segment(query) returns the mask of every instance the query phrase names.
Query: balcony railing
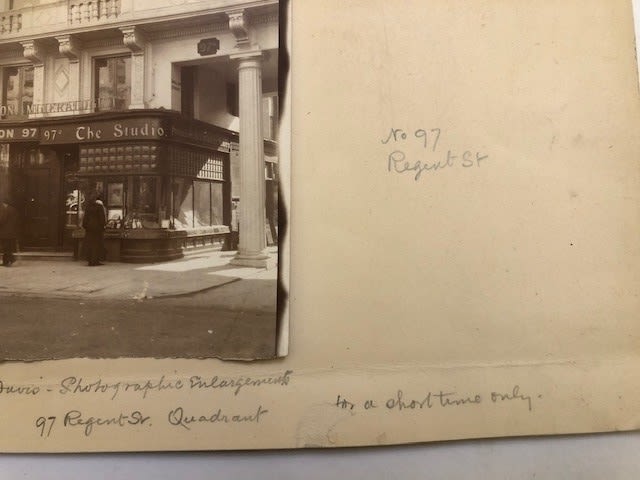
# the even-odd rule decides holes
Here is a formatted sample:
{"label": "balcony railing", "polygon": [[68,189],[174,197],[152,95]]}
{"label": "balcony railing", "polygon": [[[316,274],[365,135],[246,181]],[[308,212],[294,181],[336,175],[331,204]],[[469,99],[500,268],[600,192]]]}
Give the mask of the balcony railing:
{"label": "balcony railing", "polygon": [[0,34],[4,34],[19,33],[22,28],[22,13],[6,12],[0,15]]}
{"label": "balcony railing", "polygon": [[81,1],[70,1],[68,5],[68,21],[69,25],[81,25],[93,23],[103,20],[113,20],[117,19],[121,11],[121,7],[120,0],[83,0]]}
{"label": "balcony railing", "polygon": [[[100,26],[111,23],[119,23],[174,16],[183,17],[191,13],[208,12],[219,7],[221,11],[231,4],[231,0],[59,0],[8,11],[0,12],[0,43],[15,38],[61,33],[71,29],[92,28],[95,24]],[[254,0],[235,0],[238,6],[259,3]],[[276,0],[264,0],[264,2],[275,5]]]}

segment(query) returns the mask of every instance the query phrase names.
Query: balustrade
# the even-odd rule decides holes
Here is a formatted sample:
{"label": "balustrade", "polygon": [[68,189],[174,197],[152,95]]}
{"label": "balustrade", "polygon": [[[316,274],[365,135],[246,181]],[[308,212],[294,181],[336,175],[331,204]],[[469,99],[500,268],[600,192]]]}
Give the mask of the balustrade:
{"label": "balustrade", "polygon": [[0,34],[5,34],[17,33],[21,31],[22,27],[22,13],[14,13],[6,12],[0,15]]}
{"label": "balustrade", "polygon": [[121,8],[120,4],[120,0],[90,0],[86,1],[70,1],[68,8],[68,24],[75,25],[86,24],[108,19],[115,19],[119,16]]}

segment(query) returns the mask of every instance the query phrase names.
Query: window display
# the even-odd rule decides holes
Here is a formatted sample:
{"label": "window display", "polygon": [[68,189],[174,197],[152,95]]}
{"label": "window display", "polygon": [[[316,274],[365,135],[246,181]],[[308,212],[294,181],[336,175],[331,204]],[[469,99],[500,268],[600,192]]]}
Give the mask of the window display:
{"label": "window display", "polygon": [[193,228],[193,186],[191,181],[183,178],[178,178],[174,180],[174,224],[176,229],[186,229]]}
{"label": "window display", "polygon": [[211,225],[210,183],[203,181],[194,181],[194,215],[195,213],[194,224],[195,227],[203,227]]}
{"label": "window display", "polygon": [[108,183],[108,190],[107,203],[109,207],[123,207],[124,189],[122,183]]}

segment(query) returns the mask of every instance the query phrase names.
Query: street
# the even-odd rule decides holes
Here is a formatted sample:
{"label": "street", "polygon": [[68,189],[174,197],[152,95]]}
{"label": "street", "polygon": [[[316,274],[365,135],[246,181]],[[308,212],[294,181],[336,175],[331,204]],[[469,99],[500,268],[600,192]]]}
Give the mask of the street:
{"label": "street", "polygon": [[241,268],[229,265],[229,252],[212,251],[197,253],[176,261],[143,265],[138,264],[110,263],[97,269],[87,267],[83,262],[43,260],[21,260],[9,268],[0,268],[0,359],[15,360],[40,360],[56,358],[178,357],[185,358],[265,359],[274,357],[276,348],[277,269]]}
{"label": "street", "polygon": [[208,300],[210,293],[202,292],[179,298],[149,299],[144,300],[55,298],[15,296],[0,296],[0,320],[2,327],[0,338],[0,359],[25,361],[78,357],[97,358],[136,357],[230,358],[237,359],[270,358],[275,355],[276,312],[212,309]]}

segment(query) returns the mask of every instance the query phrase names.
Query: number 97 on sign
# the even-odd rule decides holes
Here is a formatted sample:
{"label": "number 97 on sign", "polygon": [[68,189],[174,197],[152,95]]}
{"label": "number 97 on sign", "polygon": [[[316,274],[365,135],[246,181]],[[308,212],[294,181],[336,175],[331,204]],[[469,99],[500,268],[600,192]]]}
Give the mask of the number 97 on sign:
{"label": "number 97 on sign", "polygon": [[55,137],[62,135],[62,130],[60,129],[45,129],[43,132],[43,137],[45,141],[53,141],[57,138]]}

